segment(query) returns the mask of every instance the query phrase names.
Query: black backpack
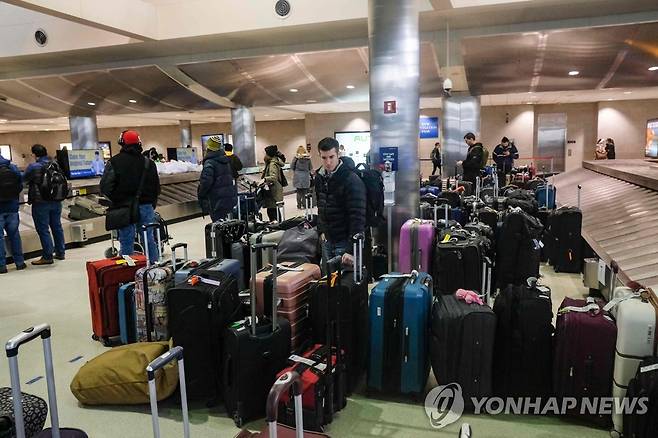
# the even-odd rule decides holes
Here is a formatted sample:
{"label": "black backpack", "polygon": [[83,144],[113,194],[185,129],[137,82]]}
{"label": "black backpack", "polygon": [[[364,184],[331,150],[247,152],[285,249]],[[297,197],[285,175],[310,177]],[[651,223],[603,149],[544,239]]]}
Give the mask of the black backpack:
{"label": "black backpack", "polygon": [[20,176],[13,171],[8,165],[2,165],[0,168],[0,202],[12,201],[17,199],[22,190],[22,186]]}
{"label": "black backpack", "polygon": [[365,164],[360,163],[354,170],[363,182],[366,189],[366,226],[371,227],[376,227],[385,222],[384,213],[384,187],[382,174],[379,170],[369,169]]}
{"label": "black backpack", "polygon": [[42,172],[42,178],[39,188],[42,199],[46,201],[63,201],[68,196],[68,185],[66,177],[57,162],[51,161],[44,165]]}

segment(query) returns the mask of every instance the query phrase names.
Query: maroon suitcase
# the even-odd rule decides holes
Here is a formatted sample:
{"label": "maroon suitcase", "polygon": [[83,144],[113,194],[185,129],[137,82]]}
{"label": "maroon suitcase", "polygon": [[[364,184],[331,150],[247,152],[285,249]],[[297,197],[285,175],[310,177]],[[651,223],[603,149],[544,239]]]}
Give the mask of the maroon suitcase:
{"label": "maroon suitcase", "polygon": [[579,400],[579,405],[567,414],[605,425],[610,422],[610,417],[585,415],[581,414],[580,400],[584,398],[610,397],[613,375],[617,328],[613,318],[606,312],[602,310],[605,302],[591,298],[586,300],[567,298],[563,300],[558,313],[556,325],[553,378],[555,395],[559,398],[572,397]]}

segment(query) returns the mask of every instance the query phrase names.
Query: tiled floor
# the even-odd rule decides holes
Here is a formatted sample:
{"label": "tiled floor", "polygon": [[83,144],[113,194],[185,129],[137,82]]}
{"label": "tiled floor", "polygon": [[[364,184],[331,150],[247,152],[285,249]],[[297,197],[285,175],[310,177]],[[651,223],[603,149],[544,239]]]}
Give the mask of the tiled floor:
{"label": "tiled floor", "polygon": [[[11,270],[9,274],[0,276],[0,340],[5,340],[32,324],[47,322],[53,327],[53,347],[61,424],[84,429],[93,437],[146,437],[151,435],[151,424],[148,406],[88,408],[80,406],[67,387],[81,364],[106,350],[102,345],[90,339],[91,331],[85,269],[85,261],[101,258],[108,243],[102,242],[67,251],[67,260],[48,267],[30,267],[21,273]],[[421,403],[405,399],[387,400],[366,398],[363,391],[357,391],[356,395],[350,398],[347,408],[338,415],[327,431],[332,437],[368,437],[373,436],[393,438],[452,437],[457,435],[458,423],[438,431],[432,429]],[[492,437],[544,438],[553,437],[576,438],[604,438],[609,432],[555,418],[531,416],[465,416],[465,420],[471,423],[476,437]],[[191,414],[192,437],[234,437],[238,430],[222,411],[193,406]],[[555,309],[564,296],[581,296],[586,293],[578,275],[554,274],[551,270],[543,269],[545,276],[543,282],[552,288]],[[203,256],[203,227],[207,220],[196,219],[170,226],[170,230],[175,242],[184,241],[189,243],[191,257]],[[40,343],[34,342],[20,350],[21,382],[26,382],[44,374]],[[175,404],[165,402],[161,407],[162,436],[172,437],[182,435],[181,416]],[[44,378],[23,387],[24,391],[46,397],[46,386]],[[0,386],[9,386],[9,375],[6,360],[0,360]],[[293,214],[295,198],[288,196],[287,211]],[[253,429],[260,427],[262,422],[248,425]]]}

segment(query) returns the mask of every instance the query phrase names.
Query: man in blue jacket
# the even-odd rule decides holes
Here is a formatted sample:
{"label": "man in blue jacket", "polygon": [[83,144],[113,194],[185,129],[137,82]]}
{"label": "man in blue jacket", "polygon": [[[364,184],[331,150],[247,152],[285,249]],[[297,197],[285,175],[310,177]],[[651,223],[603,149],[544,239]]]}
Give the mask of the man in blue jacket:
{"label": "man in blue jacket", "polygon": [[513,142],[511,142],[507,137],[503,137],[500,144],[496,146],[493,153],[493,157],[497,167],[498,178],[499,182],[499,187],[504,187],[506,184],[507,177],[511,172],[511,170],[514,166],[514,160],[519,158],[519,154],[517,149]]}
{"label": "man in blue jacket", "polygon": [[203,161],[203,167],[200,178],[198,189],[198,199],[204,214],[209,214],[213,222],[223,219],[232,211],[237,202],[237,188],[234,182],[230,158],[226,155],[224,147],[219,136],[212,136],[207,141],[207,154]]}
{"label": "man in blue jacket", "polygon": [[6,231],[12,252],[13,259],[17,270],[22,270],[26,268],[22,250],[22,245],[19,230],[19,196],[23,187],[21,174],[17,167],[8,160],[0,155],[0,274],[7,273],[6,260],[6,253],[4,239],[4,232]]}

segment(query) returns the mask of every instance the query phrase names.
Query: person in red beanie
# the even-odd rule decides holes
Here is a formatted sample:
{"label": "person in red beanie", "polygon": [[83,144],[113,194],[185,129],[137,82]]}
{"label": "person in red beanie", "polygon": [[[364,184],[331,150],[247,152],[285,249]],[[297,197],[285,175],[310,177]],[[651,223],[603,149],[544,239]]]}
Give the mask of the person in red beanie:
{"label": "person in red beanie", "polygon": [[[106,165],[100,184],[101,193],[112,201],[112,206],[128,206],[136,197],[144,173],[143,185],[139,197],[139,217],[136,223],[117,229],[121,255],[130,255],[134,254],[135,228],[136,224],[141,232],[141,225],[155,222],[155,209],[160,191],[160,183],[155,163],[147,157],[142,156],[142,144],[138,133],[133,130],[122,131],[118,142],[121,147],[120,153],[110,159]],[[156,263],[159,253],[151,228],[148,233],[148,242],[149,256],[151,263]],[[149,160],[146,164],[144,160]]]}

